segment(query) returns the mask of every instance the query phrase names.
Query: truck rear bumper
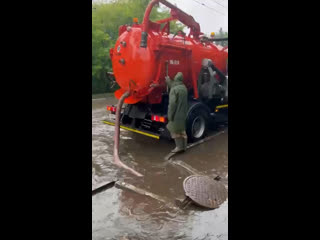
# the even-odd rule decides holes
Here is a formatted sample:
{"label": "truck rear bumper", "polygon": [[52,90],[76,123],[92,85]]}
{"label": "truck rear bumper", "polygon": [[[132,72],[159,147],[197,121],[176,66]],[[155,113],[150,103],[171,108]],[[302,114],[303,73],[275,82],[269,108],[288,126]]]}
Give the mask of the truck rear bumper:
{"label": "truck rear bumper", "polygon": [[[120,125],[120,128],[133,132],[143,135],[157,139],[160,139],[160,134],[158,134],[144,130],[136,129],[132,128],[129,126],[124,125]],[[113,126],[115,125],[115,123],[111,121],[108,121],[104,120],[103,123]]]}

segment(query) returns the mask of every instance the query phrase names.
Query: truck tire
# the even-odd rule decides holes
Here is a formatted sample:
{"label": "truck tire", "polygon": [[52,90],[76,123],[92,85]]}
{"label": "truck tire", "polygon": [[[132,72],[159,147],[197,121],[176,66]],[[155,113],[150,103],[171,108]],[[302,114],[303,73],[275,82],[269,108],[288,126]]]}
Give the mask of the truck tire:
{"label": "truck tire", "polygon": [[190,108],[187,116],[186,125],[186,132],[188,137],[188,141],[191,142],[195,142],[203,138],[206,134],[208,129],[209,113],[208,109],[207,108],[204,104],[200,103],[195,103],[197,104],[192,104]]}

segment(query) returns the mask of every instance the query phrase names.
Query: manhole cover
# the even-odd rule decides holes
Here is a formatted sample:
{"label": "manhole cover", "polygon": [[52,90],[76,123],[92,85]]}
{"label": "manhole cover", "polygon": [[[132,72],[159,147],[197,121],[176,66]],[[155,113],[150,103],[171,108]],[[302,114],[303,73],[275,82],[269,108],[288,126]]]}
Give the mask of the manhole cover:
{"label": "manhole cover", "polygon": [[213,208],[217,208],[225,201],[227,197],[227,193],[226,189],[223,184],[210,178],[206,176],[193,175],[186,178],[183,183],[183,187],[187,196],[193,200],[197,204],[204,207]]}

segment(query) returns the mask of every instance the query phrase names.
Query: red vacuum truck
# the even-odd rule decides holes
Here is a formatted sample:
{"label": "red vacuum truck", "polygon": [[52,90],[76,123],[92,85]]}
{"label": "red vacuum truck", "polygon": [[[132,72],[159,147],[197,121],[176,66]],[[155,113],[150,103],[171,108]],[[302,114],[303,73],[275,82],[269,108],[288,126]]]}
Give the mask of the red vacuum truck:
{"label": "red vacuum truck", "polygon": [[[188,89],[189,107],[186,123],[186,132],[190,141],[196,141],[204,137],[208,129],[220,121],[227,122],[228,108],[228,77],[227,70],[228,48],[215,45],[214,42],[220,40],[206,37],[200,30],[199,24],[189,15],[165,0],[152,0],[147,7],[141,25],[135,18],[132,24],[119,26],[119,35],[114,48],[110,49],[110,56],[112,60],[113,73],[107,73],[113,77],[120,87],[115,93],[115,97],[126,103],[125,108],[119,113],[120,127],[132,131],[155,138],[171,137],[166,127],[167,121],[168,91],[164,77],[169,76],[172,80],[178,71],[183,73],[184,83]],[[170,17],[154,22],[149,19],[152,8],[160,2],[171,9]],[[182,31],[172,34],[170,32],[170,22],[178,20],[190,29],[188,36]],[[111,116],[116,113],[116,106],[106,106]],[[115,123],[108,121],[103,121],[108,124],[115,125]]]}

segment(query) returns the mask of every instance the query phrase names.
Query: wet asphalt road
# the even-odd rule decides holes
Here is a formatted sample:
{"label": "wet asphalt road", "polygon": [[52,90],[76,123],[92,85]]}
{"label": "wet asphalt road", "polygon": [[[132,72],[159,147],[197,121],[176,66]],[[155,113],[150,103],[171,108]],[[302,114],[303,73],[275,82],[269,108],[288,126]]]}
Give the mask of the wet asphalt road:
{"label": "wet asphalt road", "polygon": [[[151,198],[113,187],[92,197],[92,240],[109,239],[120,239],[124,240],[139,239],[189,239],[196,240],[213,239],[228,240],[228,200],[217,209],[208,211],[194,208],[179,211],[170,209],[160,202]],[[179,166],[170,164],[163,159],[174,146],[173,142],[166,140],[158,140],[121,129],[120,150],[120,157],[122,161],[145,176],[142,178],[138,178],[113,164],[113,139],[114,127],[101,123],[106,117],[106,105],[118,102],[112,97],[92,100],[92,190],[104,183],[116,180],[121,180],[164,197],[174,200],[184,198],[184,192],[182,186],[183,180],[191,174]],[[207,175],[218,174],[224,178],[222,182],[227,188],[228,180],[228,130],[224,128],[224,132],[213,139],[190,149],[185,153],[179,155],[175,158],[184,162]]]}

